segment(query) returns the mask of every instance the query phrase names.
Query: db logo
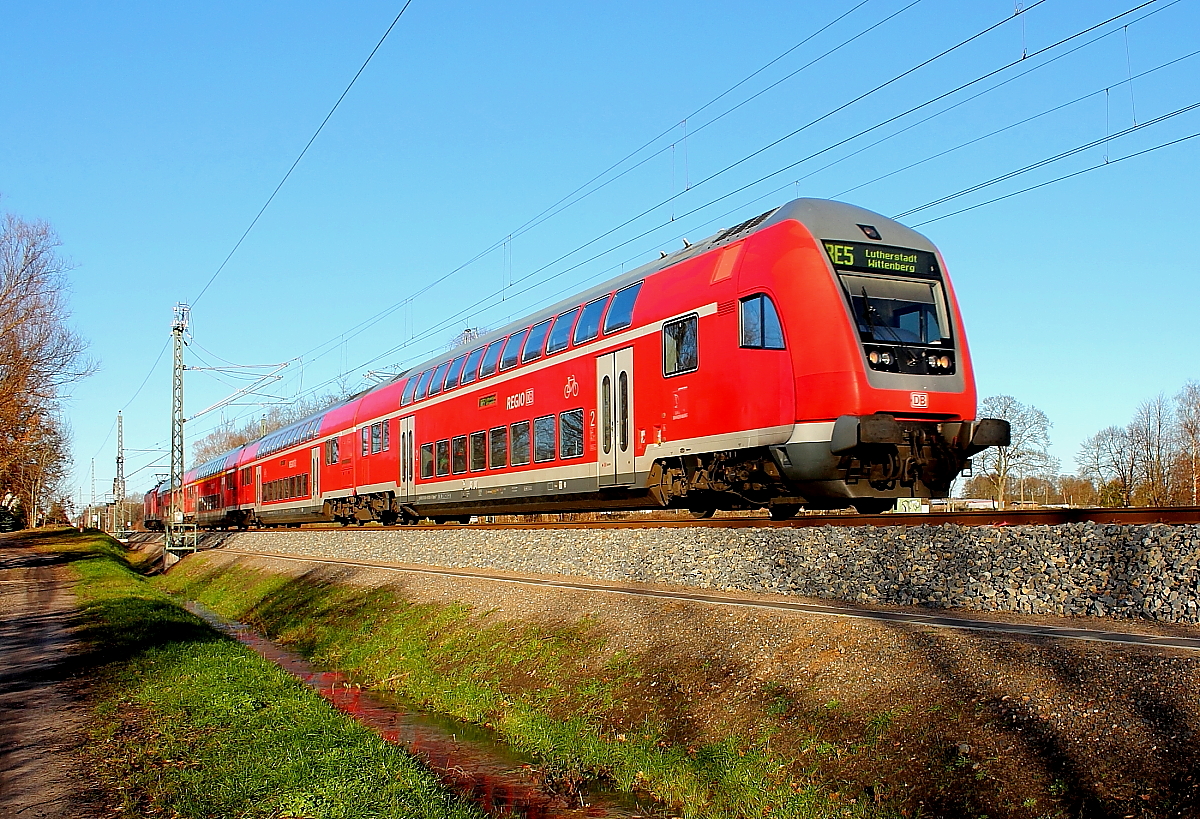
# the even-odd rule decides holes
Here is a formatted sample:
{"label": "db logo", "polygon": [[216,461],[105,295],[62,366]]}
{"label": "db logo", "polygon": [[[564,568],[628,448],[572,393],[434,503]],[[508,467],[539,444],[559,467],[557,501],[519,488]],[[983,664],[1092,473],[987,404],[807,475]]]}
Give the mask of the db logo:
{"label": "db logo", "polygon": [[579,386],[574,375],[570,375],[568,378],[564,387],[564,398],[568,399],[579,395]]}
{"label": "db logo", "polygon": [[916,409],[924,409],[928,408],[928,394],[923,392],[912,392],[910,395],[910,407]]}

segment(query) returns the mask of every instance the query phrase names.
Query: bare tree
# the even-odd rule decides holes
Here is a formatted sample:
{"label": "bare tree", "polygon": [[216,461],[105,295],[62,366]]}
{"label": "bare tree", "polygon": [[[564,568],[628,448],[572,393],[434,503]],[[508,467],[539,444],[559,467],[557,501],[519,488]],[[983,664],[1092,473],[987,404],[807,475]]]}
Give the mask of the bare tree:
{"label": "bare tree", "polygon": [[974,457],[974,466],[994,488],[994,497],[1002,507],[1012,495],[1013,481],[1021,482],[1026,478],[1049,478],[1057,472],[1058,462],[1049,453],[1051,423],[1043,411],[1033,406],[1024,404],[1009,395],[987,397],[981,402],[979,416],[1008,420],[1011,428],[1011,442],[1009,446],[988,448]]}
{"label": "bare tree", "polygon": [[1138,465],[1137,453],[1128,428],[1109,426],[1085,441],[1076,457],[1076,461],[1081,475],[1093,481],[1101,489],[1101,503],[1108,505],[1131,506],[1132,502]]}
{"label": "bare tree", "polygon": [[1133,419],[1127,427],[1129,444],[1133,449],[1134,491],[1140,501],[1146,505],[1159,507],[1171,504],[1173,487],[1173,469],[1176,453],[1172,413],[1168,400],[1161,393],[1138,406]]}
{"label": "bare tree", "polygon": [[233,420],[223,420],[215,429],[192,443],[193,463],[200,464],[226,453],[345,400],[348,396],[340,394],[328,394],[299,400],[288,404],[271,405],[260,418],[247,421],[238,427]]}
{"label": "bare tree", "polygon": [[28,503],[31,522],[36,522],[42,504],[64,474],[69,460],[66,443],[68,432],[57,415],[61,391],[67,385],[95,372],[96,364],[86,357],[86,342],[69,327],[66,274],[71,267],[59,253],[61,242],[46,222],[29,222],[7,213],[0,221],[0,487],[18,489],[24,503]]}
{"label": "bare tree", "polygon": [[1175,414],[1179,437],[1181,465],[1185,483],[1183,495],[1192,506],[1200,505],[1200,382],[1192,380],[1186,383],[1180,392],[1175,396]]}

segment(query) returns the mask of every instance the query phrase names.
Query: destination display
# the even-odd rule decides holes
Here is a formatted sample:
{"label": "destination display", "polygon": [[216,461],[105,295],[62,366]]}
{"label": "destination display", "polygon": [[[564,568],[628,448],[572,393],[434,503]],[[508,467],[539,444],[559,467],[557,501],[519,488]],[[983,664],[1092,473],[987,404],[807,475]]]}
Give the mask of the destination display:
{"label": "destination display", "polygon": [[938,277],[938,271],[935,254],[931,252],[874,244],[828,240],[823,240],[823,244],[832,264],[837,269],[928,277]]}

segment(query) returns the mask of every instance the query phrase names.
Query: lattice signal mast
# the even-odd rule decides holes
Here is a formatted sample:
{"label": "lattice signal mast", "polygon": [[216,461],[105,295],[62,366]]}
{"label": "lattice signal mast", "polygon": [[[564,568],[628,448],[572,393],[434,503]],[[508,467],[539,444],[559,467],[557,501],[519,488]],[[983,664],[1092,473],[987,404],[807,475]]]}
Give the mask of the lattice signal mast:
{"label": "lattice signal mast", "polygon": [[172,329],[173,342],[172,397],[170,494],[171,499],[169,526],[174,524],[182,511],[182,491],[184,468],[184,421],[183,398],[184,352],[185,336],[190,316],[190,306],[184,303],[179,303],[175,305]]}

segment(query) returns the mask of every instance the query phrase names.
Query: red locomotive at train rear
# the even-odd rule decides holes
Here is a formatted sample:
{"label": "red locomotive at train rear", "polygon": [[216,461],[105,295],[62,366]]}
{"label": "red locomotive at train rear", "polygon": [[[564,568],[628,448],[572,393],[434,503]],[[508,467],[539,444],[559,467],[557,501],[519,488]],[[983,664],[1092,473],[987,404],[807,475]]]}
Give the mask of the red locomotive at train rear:
{"label": "red locomotive at train rear", "polygon": [[943,261],[929,239],[885,217],[842,203],[802,198],[525,318],[460,349],[438,356],[385,384],[187,472],[182,502],[186,517],[204,526],[294,525],[308,521],[466,520],[477,514],[677,507],[705,516],[718,509],[768,508],[774,518],[788,517],[803,507],[881,511],[904,497],[944,497],[973,452],[1009,442],[1006,421],[975,420],[976,394],[962,321]]}

